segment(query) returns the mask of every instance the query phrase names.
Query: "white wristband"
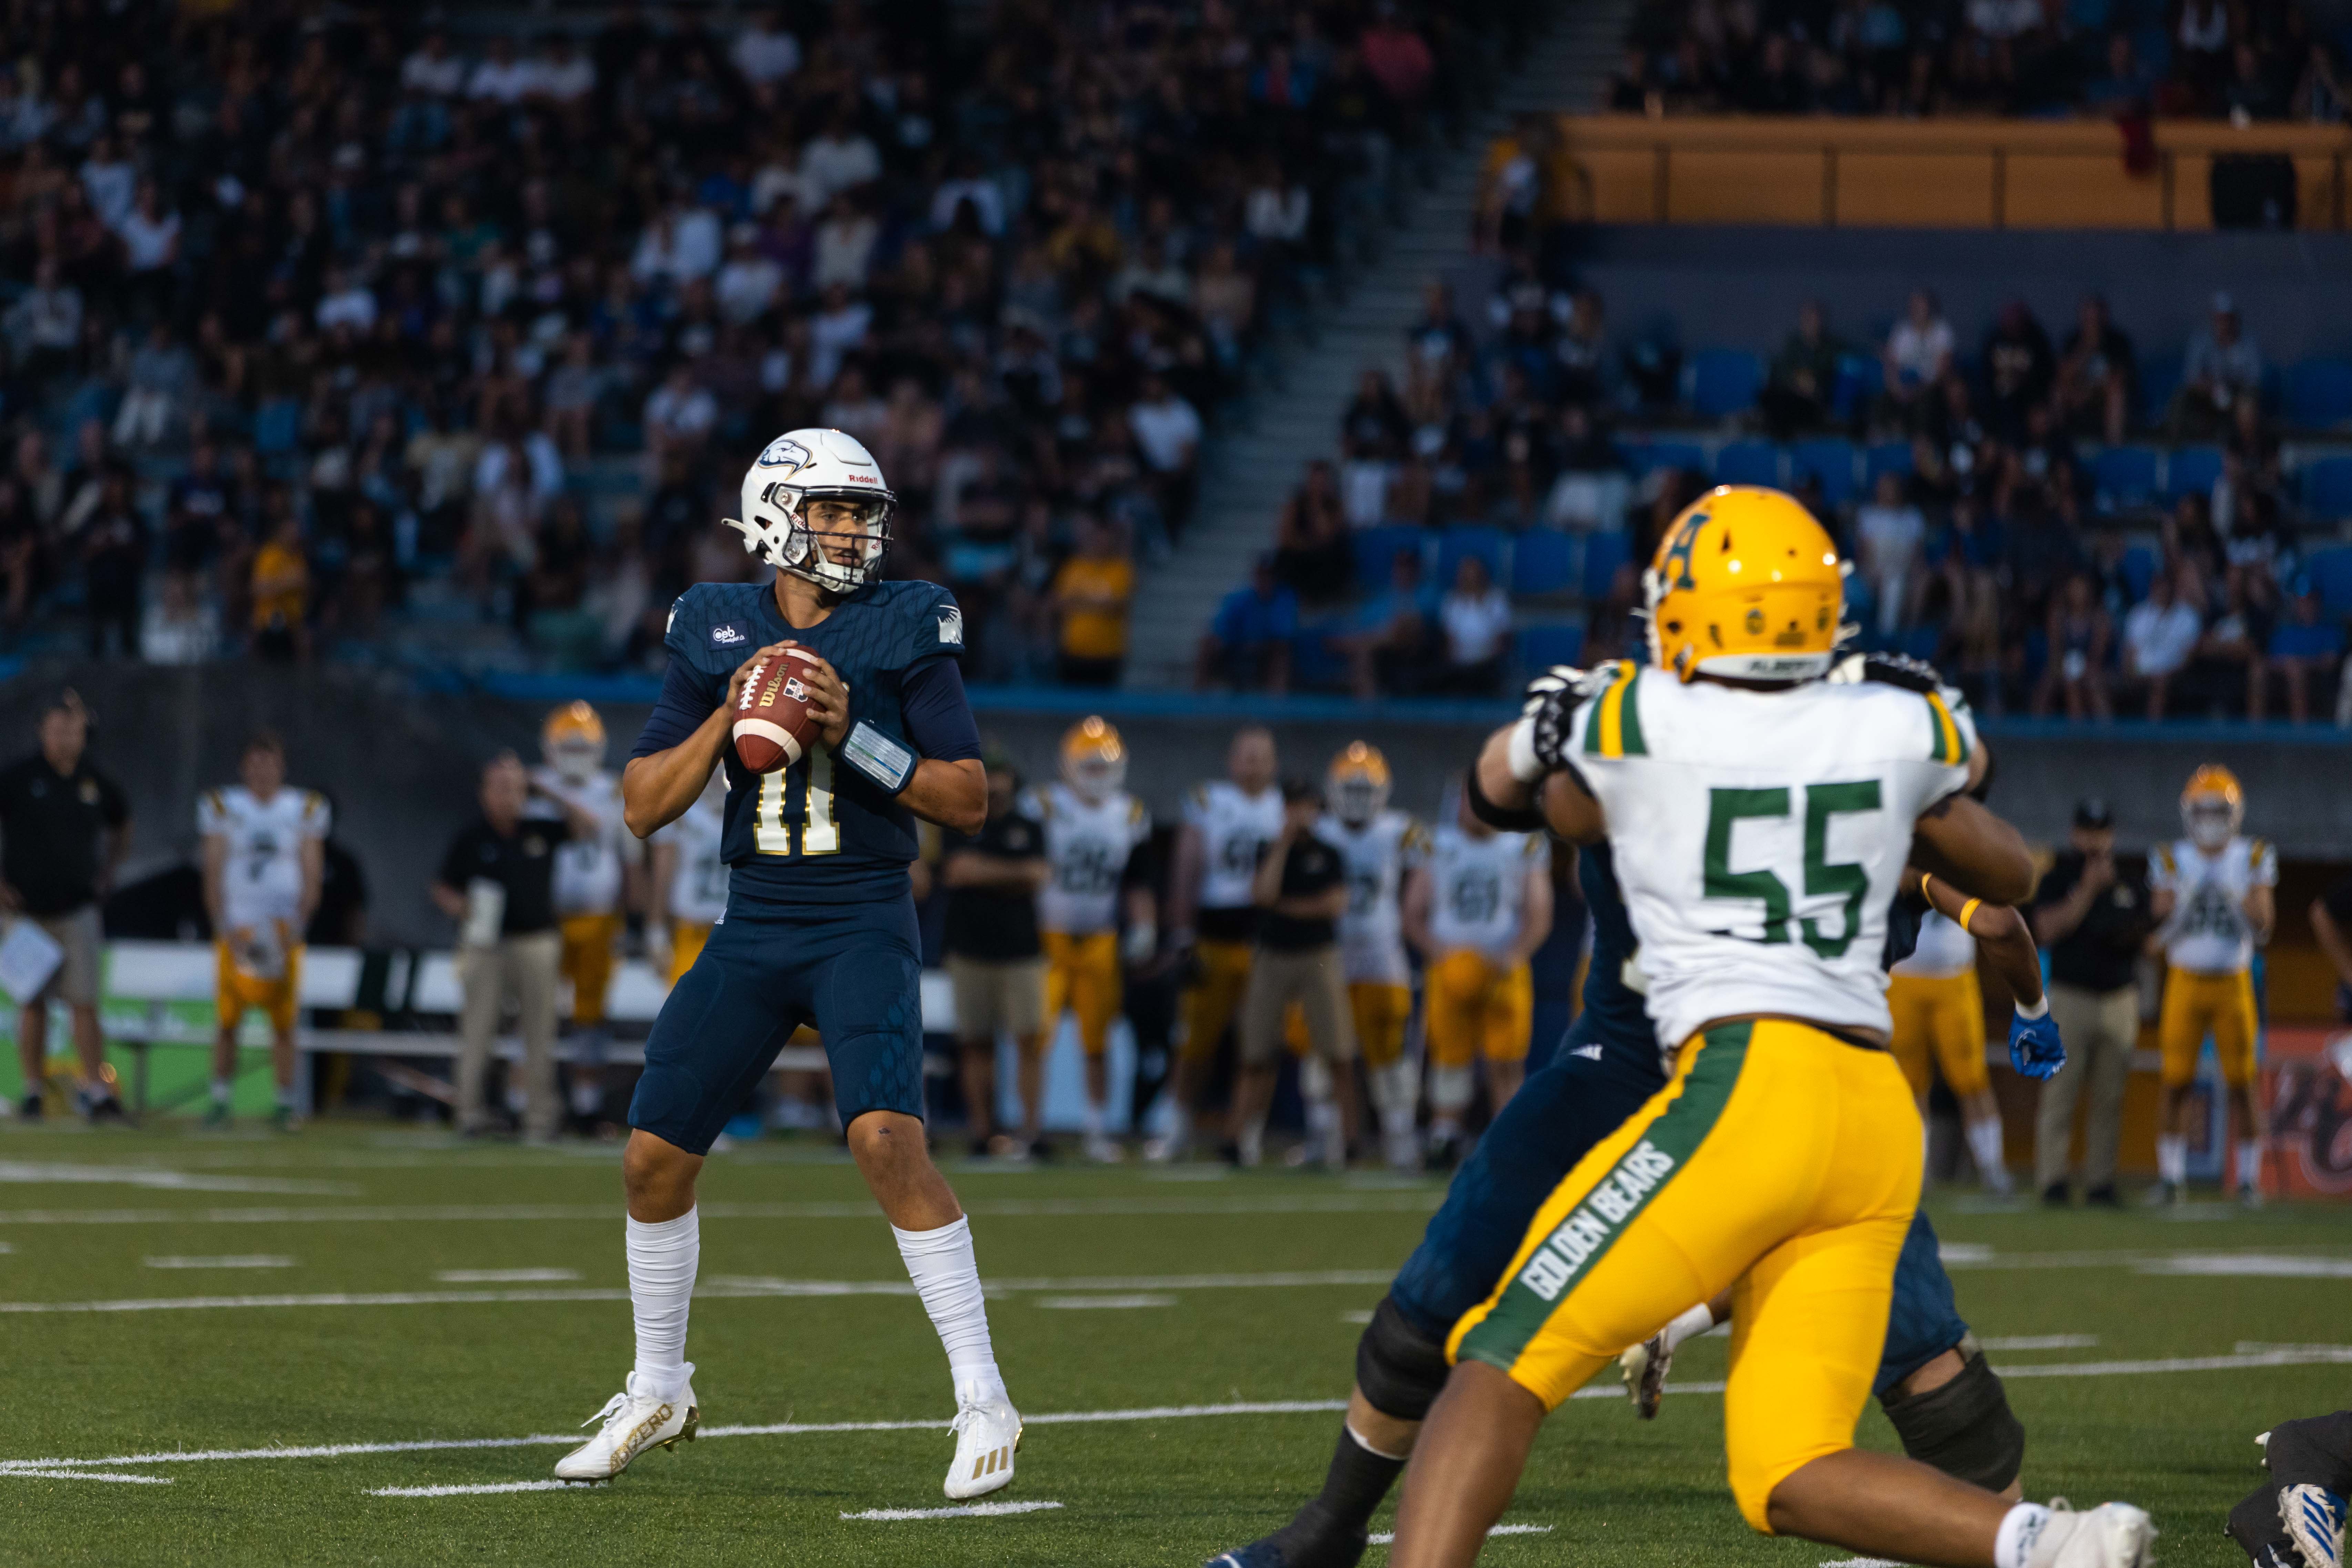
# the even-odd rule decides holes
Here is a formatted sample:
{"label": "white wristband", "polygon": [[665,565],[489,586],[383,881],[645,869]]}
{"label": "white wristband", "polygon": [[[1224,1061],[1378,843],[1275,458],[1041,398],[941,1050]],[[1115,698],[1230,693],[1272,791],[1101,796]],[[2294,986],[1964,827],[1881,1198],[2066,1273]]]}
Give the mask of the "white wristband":
{"label": "white wristband", "polygon": [[1507,745],[1507,766],[1514,779],[1524,784],[1533,784],[1544,776],[1545,771],[1535,752],[1532,720],[1522,718],[1513,725]]}
{"label": "white wristband", "polygon": [[2018,1016],[2028,1021],[2037,1021],[2048,1016],[2049,1007],[2046,994],[2030,1006],[2021,1003],[2016,1004],[2015,1010]]}

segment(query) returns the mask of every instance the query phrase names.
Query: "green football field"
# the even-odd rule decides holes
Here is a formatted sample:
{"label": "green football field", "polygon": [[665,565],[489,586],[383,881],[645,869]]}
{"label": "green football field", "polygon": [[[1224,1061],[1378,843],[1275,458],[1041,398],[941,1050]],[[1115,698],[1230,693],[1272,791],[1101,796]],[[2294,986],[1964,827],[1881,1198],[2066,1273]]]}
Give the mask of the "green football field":
{"label": "green football field", "polygon": [[[534,1151],[354,1123],[296,1135],[0,1130],[0,1311],[8,1314],[0,1460],[0,1561],[30,1563],[775,1563],[824,1564],[1192,1564],[1275,1526],[1321,1479],[1360,1322],[1441,1194],[1436,1183],[1263,1171],[948,1167],[972,1215],[1000,1360],[1030,1425],[1007,1514],[887,1518],[941,1507],[951,1402],[940,1350],[853,1168],[823,1144],[771,1142],[714,1157],[702,1186],[702,1284],[689,1343],[705,1426],[701,1441],[646,1458],[605,1489],[494,1489],[536,1482],[618,1384],[631,1360],[614,1147]],[[1935,1205],[1963,1310],[1990,1344],[2029,1434],[2028,1491],[2137,1500],[2157,1515],[2167,1564],[2243,1562],[2218,1531],[2224,1510],[2258,1479],[2254,1434],[2279,1418],[2352,1405],[2352,1208],[2193,1206],[2159,1215],[1994,1211],[1958,1194]],[[1719,1337],[1686,1349],[1661,1420],[1637,1425],[1612,1386],[1562,1407],[1485,1560],[1497,1563],[1821,1565],[1848,1553],[1748,1533],[1722,1486]],[[1874,1406],[1861,1441],[1894,1446]]]}

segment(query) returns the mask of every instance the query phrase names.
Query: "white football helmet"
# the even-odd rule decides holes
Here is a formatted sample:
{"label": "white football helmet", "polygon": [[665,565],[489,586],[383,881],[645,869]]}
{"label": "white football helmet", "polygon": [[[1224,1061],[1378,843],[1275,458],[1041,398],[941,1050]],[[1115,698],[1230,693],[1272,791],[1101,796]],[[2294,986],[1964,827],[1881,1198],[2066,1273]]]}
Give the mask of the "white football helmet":
{"label": "white football helmet", "polygon": [[[721,520],[745,535],[747,552],[757,553],[780,571],[800,576],[831,591],[846,595],[877,579],[889,542],[896,497],[885,484],[876,459],[859,441],[837,429],[803,427],[770,441],[745,474],[741,489],[742,517]],[[812,503],[846,502],[847,513],[811,518]],[[856,558],[845,563],[835,557],[845,543],[856,550]]]}

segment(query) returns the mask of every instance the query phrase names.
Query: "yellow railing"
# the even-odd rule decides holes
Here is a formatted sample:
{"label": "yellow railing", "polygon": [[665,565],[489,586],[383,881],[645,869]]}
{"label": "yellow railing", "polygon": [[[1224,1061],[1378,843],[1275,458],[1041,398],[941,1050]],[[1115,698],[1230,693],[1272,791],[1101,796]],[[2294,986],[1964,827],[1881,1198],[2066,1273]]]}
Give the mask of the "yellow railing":
{"label": "yellow railing", "polygon": [[2160,121],[2156,126],[2153,166],[2137,174],[2126,169],[2123,132],[2113,122],[1943,119],[1918,121],[1601,115],[1561,117],[1561,141],[1549,167],[1553,208],[1561,217],[1590,222],[1970,228],[2199,230],[2212,228],[2208,181],[2214,160],[2235,154],[2285,154],[2296,168],[2298,228],[2339,231],[2347,226],[2347,156],[2352,153],[2352,129],[2310,125]]}

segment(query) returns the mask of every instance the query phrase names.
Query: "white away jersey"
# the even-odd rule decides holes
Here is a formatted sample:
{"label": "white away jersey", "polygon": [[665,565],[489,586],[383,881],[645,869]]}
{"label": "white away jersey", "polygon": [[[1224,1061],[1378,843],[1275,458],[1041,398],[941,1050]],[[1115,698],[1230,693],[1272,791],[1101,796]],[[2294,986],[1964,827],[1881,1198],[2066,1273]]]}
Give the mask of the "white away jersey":
{"label": "white away jersey", "polygon": [[1924,978],[1949,978],[1974,972],[1977,954],[1975,941],[1956,921],[1932,908],[1922,915],[1914,952],[1893,967],[1894,974]]}
{"label": "white away jersey", "polygon": [[2243,912],[2243,902],[2252,889],[2277,885],[2275,847],[2264,839],[2234,836],[2218,855],[2208,856],[2187,838],[2157,847],[2150,856],[2149,879],[2151,890],[2171,890],[2177,897],[2169,929],[2167,956],[2170,967],[2196,973],[2226,974],[2247,970],[2251,963],[2254,936]]}
{"label": "white away jersey", "polygon": [[1402,937],[1400,894],[1404,873],[1421,864],[1428,852],[1428,837],[1424,830],[1404,812],[1391,809],[1353,828],[1334,816],[1326,815],[1318,825],[1318,834],[1341,852],[1349,899],[1338,928],[1346,980],[1353,983],[1410,984],[1411,973]]}
{"label": "white away jersey", "polygon": [[1756,691],[1615,666],[1603,694],[1580,707],[1570,737],[1572,763],[1604,807],[1615,868],[1637,937],[1659,1043],[1670,1051],[1709,1019],[1753,1013],[1885,1031],[1891,1026],[1881,965],[1888,915],[1921,811],[1965,786],[1975,735],[1964,704],[1885,684],[1811,682],[1780,691]]}
{"label": "white away jersey", "polygon": [[1473,950],[1498,958],[1520,937],[1528,871],[1549,866],[1549,841],[1543,834],[1494,832],[1480,838],[1448,820],[1433,830],[1429,861],[1432,888],[1430,934],[1441,951]]}
{"label": "white away jersey", "polygon": [[1118,922],[1118,896],[1132,850],[1150,837],[1150,819],[1141,802],[1122,790],[1091,804],[1064,783],[1055,782],[1026,793],[1020,809],[1042,824],[1050,877],[1037,897],[1039,922],[1044,930],[1076,936],[1114,929]]}
{"label": "white away jersey", "polygon": [[232,785],[205,793],[198,802],[197,823],[200,834],[226,837],[227,853],[223,870],[223,916],[231,928],[256,928],[278,921],[295,922],[299,917],[303,886],[300,847],[305,839],[325,839],[331,827],[331,811],[322,796],[307,790],[280,788],[265,803],[242,785]]}
{"label": "white away jersey", "polygon": [[1203,870],[1198,905],[1204,910],[1253,909],[1252,887],[1262,848],[1281,836],[1283,811],[1280,788],[1271,785],[1253,796],[1227,780],[1214,780],[1198,785],[1187,799],[1183,820],[1200,832],[1203,849]]}
{"label": "white away jersey", "polygon": [[[532,782],[547,793],[593,816],[600,826],[595,837],[569,839],[556,849],[551,893],[558,916],[617,911],[622,902],[624,863],[635,857],[637,841],[625,826],[623,797],[617,774],[599,770],[583,784],[575,784],[547,765],[531,770]],[[525,816],[548,818],[561,817],[561,810],[550,801],[532,799]]]}
{"label": "white away jersey", "polygon": [[667,907],[673,921],[705,926],[716,924],[726,911],[730,870],[721,858],[725,821],[723,794],[716,798],[698,798],[683,816],[656,832],[652,841],[675,845],[677,856],[667,893]]}

